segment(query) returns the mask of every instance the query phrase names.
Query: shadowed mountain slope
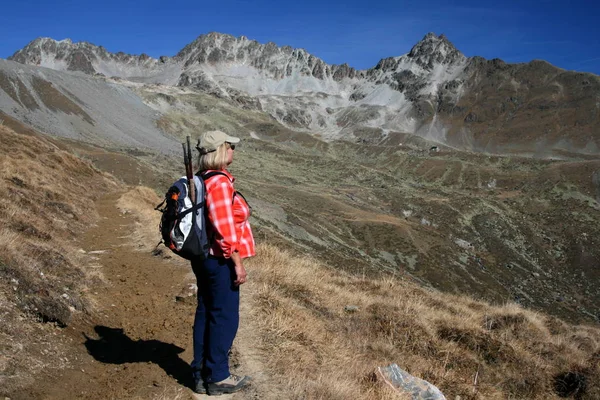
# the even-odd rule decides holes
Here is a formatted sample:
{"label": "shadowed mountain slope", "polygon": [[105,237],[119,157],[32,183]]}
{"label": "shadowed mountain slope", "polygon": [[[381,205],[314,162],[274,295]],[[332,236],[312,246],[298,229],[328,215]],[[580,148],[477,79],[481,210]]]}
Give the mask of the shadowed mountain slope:
{"label": "shadowed mountain slope", "polygon": [[177,143],[157,128],[155,122],[160,116],[143,102],[137,94],[127,87],[81,74],[28,66],[0,59],[0,110],[4,113],[49,134],[105,145],[150,148],[155,150],[168,151],[177,148]]}

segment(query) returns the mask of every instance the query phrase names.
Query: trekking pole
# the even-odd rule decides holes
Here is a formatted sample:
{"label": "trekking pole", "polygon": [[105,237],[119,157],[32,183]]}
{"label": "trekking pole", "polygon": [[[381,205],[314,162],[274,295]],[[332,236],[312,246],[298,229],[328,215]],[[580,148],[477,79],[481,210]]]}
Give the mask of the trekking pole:
{"label": "trekking pole", "polygon": [[189,197],[192,203],[192,204],[196,204],[196,194],[194,181],[193,170],[192,156],[191,151],[190,136],[187,136],[186,143],[183,143],[184,162],[186,170],[186,175],[188,182],[189,193]]}

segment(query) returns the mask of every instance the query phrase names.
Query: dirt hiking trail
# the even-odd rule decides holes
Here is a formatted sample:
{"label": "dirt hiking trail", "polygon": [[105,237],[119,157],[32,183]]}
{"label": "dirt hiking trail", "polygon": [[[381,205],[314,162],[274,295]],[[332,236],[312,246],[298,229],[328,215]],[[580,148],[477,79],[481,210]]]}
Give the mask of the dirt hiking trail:
{"label": "dirt hiking trail", "polygon": [[[90,268],[99,268],[106,282],[102,287],[90,288],[90,296],[95,303],[95,312],[84,320],[79,320],[63,330],[73,343],[71,354],[67,354],[71,367],[64,370],[48,370],[39,377],[34,387],[11,399],[200,399],[209,397],[192,393],[189,362],[192,358],[192,329],[196,300],[191,284],[196,283],[188,264],[153,256],[147,251],[137,251],[132,244],[131,234],[135,222],[132,214],[123,214],[116,206],[119,194],[109,194],[96,202],[101,219],[82,236],[81,248],[96,258]],[[232,350],[231,365],[233,373],[250,375],[253,379],[251,387],[240,393],[210,397],[223,399],[255,399],[286,398],[267,389],[269,378],[263,371],[262,355],[258,345],[259,340],[252,325],[251,306],[252,294],[251,271],[248,282],[242,287],[240,328]]]}

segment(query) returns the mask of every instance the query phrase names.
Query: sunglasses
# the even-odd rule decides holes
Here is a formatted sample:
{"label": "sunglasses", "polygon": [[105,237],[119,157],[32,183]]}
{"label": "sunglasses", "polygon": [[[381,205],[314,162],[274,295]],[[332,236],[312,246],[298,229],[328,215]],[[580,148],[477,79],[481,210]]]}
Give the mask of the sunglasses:
{"label": "sunglasses", "polygon": [[235,150],[236,145],[234,144],[232,144],[228,142],[227,143],[232,150]]}

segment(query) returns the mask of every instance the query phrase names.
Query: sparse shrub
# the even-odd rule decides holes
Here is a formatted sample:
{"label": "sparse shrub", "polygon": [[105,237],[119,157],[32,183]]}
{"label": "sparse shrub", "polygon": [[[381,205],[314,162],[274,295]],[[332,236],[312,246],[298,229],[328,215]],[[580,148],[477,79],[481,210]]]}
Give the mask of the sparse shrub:
{"label": "sparse shrub", "polygon": [[553,379],[553,384],[555,392],[561,397],[568,397],[572,396],[576,399],[581,399],[585,393],[587,388],[588,382],[587,376],[580,372],[569,371],[555,375]]}
{"label": "sparse shrub", "polygon": [[14,184],[19,187],[26,187],[27,185],[23,180],[18,177],[14,176],[10,178],[9,177],[8,181]]}
{"label": "sparse shrub", "polygon": [[568,326],[565,322],[555,317],[551,316],[546,316],[545,320],[544,321],[546,327],[550,332],[551,334],[555,335],[564,334],[567,332]]}
{"label": "sparse shrub", "polygon": [[39,263],[39,267],[43,272],[52,274],[55,276],[63,276],[68,279],[68,282],[76,281],[84,278],[84,275],[82,271],[71,263],[68,258],[63,254],[67,252],[63,248],[59,247],[52,248],[39,245],[31,245],[30,250],[36,257]]}
{"label": "sparse shrub", "polygon": [[570,335],[569,340],[571,342],[577,347],[577,349],[582,351],[586,353],[591,353],[599,347],[597,341],[592,337],[583,333],[577,333]]}
{"label": "sparse shrub", "polygon": [[415,318],[411,315],[407,315],[401,311],[398,307],[380,303],[376,303],[369,306],[366,311],[369,315],[370,334],[374,337],[383,335],[389,340],[400,350],[406,351],[428,357],[434,355],[438,352],[436,348],[432,343],[433,337],[419,319]]}
{"label": "sparse shrub", "polygon": [[63,202],[50,201],[44,203],[44,206],[56,212],[65,216],[65,218],[78,220],[77,215],[72,206],[68,204]]}
{"label": "sparse shrub", "polygon": [[508,344],[500,341],[484,331],[480,331],[475,329],[467,329],[460,327],[441,326],[438,331],[439,337],[444,340],[455,342],[478,355],[483,362],[490,364],[496,364],[502,362],[515,362],[517,359],[514,349]]}
{"label": "sparse shrub", "polygon": [[48,241],[53,237],[46,232],[41,231],[37,228],[28,222],[19,220],[15,220],[7,226],[26,237]]}
{"label": "sparse shrub", "polygon": [[[525,361],[526,365],[522,365],[515,368],[507,369],[500,378],[500,386],[503,392],[507,394],[507,398],[529,399],[544,398],[544,394],[547,390],[546,374],[540,372],[532,365]],[[515,362],[523,362],[523,360]]]}
{"label": "sparse shrub", "polygon": [[504,314],[488,316],[486,314],[484,324],[485,328],[489,330],[495,330],[508,329],[513,331],[521,328],[526,319],[525,314],[519,313],[521,314]]}
{"label": "sparse shrub", "polygon": [[13,290],[8,292],[14,296],[14,303],[24,312],[38,318],[43,322],[54,322],[63,327],[67,326],[71,318],[71,312],[69,308],[71,297],[61,297],[61,293],[55,289],[55,285],[65,283],[45,276],[43,280],[41,275],[35,274],[29,269],[14,264],[10,262],[0,262],[0,275],[13,286]]}
{"label": "sparse shrub", "polygon": [[51,322],[56,323],[61,327],[66,327],[71,319],[71,313],[68,307],[60,300],[48,295],[38,295],[27,297],[22,304],[23,309],[37,316],[41,321],[46,323]]}

